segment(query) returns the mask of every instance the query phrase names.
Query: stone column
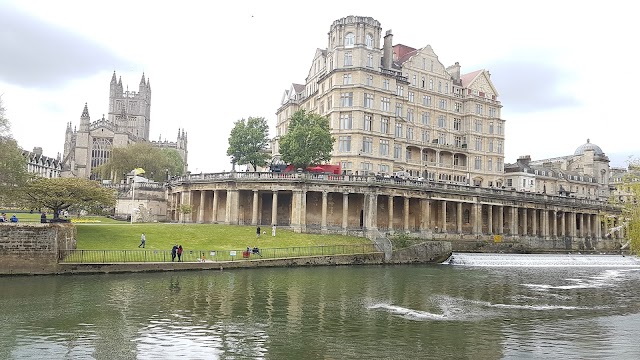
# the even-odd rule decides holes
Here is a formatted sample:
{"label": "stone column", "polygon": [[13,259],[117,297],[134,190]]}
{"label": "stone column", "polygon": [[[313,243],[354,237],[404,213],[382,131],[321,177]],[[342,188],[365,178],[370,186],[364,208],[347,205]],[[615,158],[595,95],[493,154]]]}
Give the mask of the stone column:
{"label": "stone column", "polygon": [[198,209],[198,214],[197,223],[203,223],[204,221],[204,209],[205,197],[206,191],[204,190],[200,190],[200,197]]}
{"label": "stone column", "polygon": [[595,237],[593,235],[592,220],[591,222],[593,215],[591,214],[586,214],[586,223],[587,231],[586,235],[587,237],[591,238]]}
{"label": "stone column", "polygon": [[349,200],[348,193],[343,193],[343,203],[342,222],[342,226],[343,230],[347,230],[348,226],[348,216]]}
{"label": "stone column", "polygon": [[225,221],[226,224],[238,224],[238,206],[239,190],[227,190],[226,208]]}
{"label": "stone column", "polygon": [[566,229],[566,213],[563,211],[560,219],[561,233],[562,238],[564,238],[567,236]]}
{"label": "stone column", "polygon": [[456,205],[456,231],[458,234],[462,234],[462,203],[458,202]]}
{"label": "stone column", "polygon": [[252,218],[251,225],[256,226],[258,222],[258,207],[259,201],[258,190],[253,190],[253,197],[252,202],[253,200],[252,209]]}
{"label": "stone column", "polygon": [[523,234],[524,236],[528,236],[529,235],[528,228],[528,212],[529,214],[528,207],[527,209],[526,207],[522,209],[522,220]]}
{"label": "stone column", "polygon": [[505,206],[501,205],[499,206],[498,207],[498,234],[503,235],[504,233],[504,207]]}
{"label": "stone column", "polygon": [[532,236],[537,237],[538,237],[538,219],[537,212],[538,214],[538,209],[534,208],[533,210],[532,208],[532,215],[531,213],[532,219]]}
{"label": "stone column", "polygon": [[[181,210],[180,212],[180,207],[183,203],[184,205],[185,197],[185,191],[183,191],[179,193],[180,201],[180,206],[177,207],[178,217],[178,222],[182,223],[184,219],[184,215]],[[133,207],[133,202],[132,205]]]}
{"label": "stone column", "polygon": [[493,235],[493,221],[494,223],[493,214],[493,205],[489,205],[491,204],[487,205],[488,217],[487,215],[488,225],[488,233],[489,235]]}
{"label": "stone column", "polygon": [[519,235],[518,228],[519,221],[518,212],[518,208],[514,206],[514,207],[510,208],[512,209],[511,229],[511,235],[513,236],[517,236]]}
{"label": "stone column", "polygon": [[304,200],[302,194],[302,190],[298,189],[294,189],[292,192],[291,220],[291,228],[296,232],[301,232],[301,224],[302,220],[301,219],[303,215],[303,204]]}
{"label": "stone column", "polygon": [[553,210],[552,213],[553,219],[552,223],[553,225],[553,229],[552,233],[554,238],[557,238],[558,236],[558,212],[557,210]]}
{"label": "stone column", "polygon": [[276,190],[273,191],[272,200],[272,214],[271,225],[277,225],[277,217],[278,197],[278,191]]}
{"label": "stone column", "polygon": [[446,200],[441,200],[441,228],[443,233],[445,233],[447,232],[446,209]]}
{"label": "stone column", "polygon": [[595,214],[594,216],[595,228],[595,235],[598,240],[600,240],[602,237],[602,224],[601,217],[599,214]]}
{"label": "stone column", "polygon": [[425,232],[429,228],[430,210],[430,200],[426,199],[420,199],[421,212],[420,223],[420,230],[421,232]]}
{"label": "stone column", "polygon": [[409,205],[410,205],[409,201],[410,201],[409,197],[404,196],[403,201],[404,199],[403,220],[404,231],[409,231]]}
{"label": "stone column", "polygon": [[542,216],[541,223],[541,235],[544,239],[548,238],[549,233],[548,218],[548,210],[544,209],[542,210],[541,211],[541,218]]}
{"label": "stone column", "polygon": [[393,214],[394,210],[394,196],[389,194],[388,199],[388,230],[391,231],[393,230],[393,222],[394,218]]}
{"label": "stone column", "polygon": [[377,199],[378,195],[374,192],[365,195],[364,211],[364,224],[365,231],[377,231]]}
{"label": "stone column", "polygon": [[580,218],[580,235],[583,239],[584,238],[587,236],[588,236],[588,231],[586,227],[586,218],[585,213],[581,213]]}
{"label": "stone column", "polygon": [[326,191],[322,191],[322,201],[321,222],[321,228],[325,230],[327,229],[327,218],[328,198],[328,194]]}
{"label": "stone column", "polygon": [[219,192],[218,190],[214,190],[213,195],[212,215],[212,223],[215,223],[219,220],[217,219],[218,213],[218,202]]}

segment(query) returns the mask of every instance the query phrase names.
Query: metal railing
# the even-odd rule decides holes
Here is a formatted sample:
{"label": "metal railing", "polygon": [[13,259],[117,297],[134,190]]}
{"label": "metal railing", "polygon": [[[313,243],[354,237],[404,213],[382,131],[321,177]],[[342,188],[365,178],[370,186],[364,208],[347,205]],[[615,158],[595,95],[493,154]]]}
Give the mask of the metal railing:
{"label": "metal railing", "polygon": [[[333,245],[306,247],[273,248],[258,249],[257,253],[250,249],[228,250],[184,250],[181,257],[181,262],[204,262],[239,261],[266,259],[288,258],[314,256],[346,255],[375,253],[379,251],[373,243],[369,244],[343,245]],[[80,250],[60,250],[58,259],[62,263],[138,263],[171,262],[173,257],[170,250]],[[177,255],[172,261],[178,261]]]}

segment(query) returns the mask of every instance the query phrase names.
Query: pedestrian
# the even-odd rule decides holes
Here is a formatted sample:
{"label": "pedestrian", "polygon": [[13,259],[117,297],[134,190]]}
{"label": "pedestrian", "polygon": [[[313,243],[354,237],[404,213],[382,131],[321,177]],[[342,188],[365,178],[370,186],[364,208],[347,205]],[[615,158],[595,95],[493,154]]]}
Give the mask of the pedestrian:
{"label": "pedestrian", "polygon": [[183,252],[183,248],[180,244],[177,250],[178,262],[182,262],[181,257]]}
{"label": "pedestrian", "polygon": [[45,212],[42,212],[41,215],[41,223],[46,223],[47,221],[47,217]]}
{"label": "pedestrian", "polygon": [[16,214],[13,214],[11,218],[10,217],[10,221],[13,223],[17,223],[18,222],[18,218],[17,218]]}
{"label": "pedestrian", "polygon": [[260,226],[257,226],[256,231],[257,237],[259,237],[261,232],[261,230]]}
{"label": "pedestrian", "polygon": [[275,223],[272,227],[272,237],[275,237],[276,235],[276,227]]}
{"label": "pedestrian", "polygon": [[172,263],[174,261],[177,254],[178,246],[177,244],[173,246],[171,252],[171,259]]}
{"label": "pedestrian", "polygon": [[143,247],[141,248],[145,248],[146,241],[146,237],[144,231],[141,236],[141,242],[138,247],[138,248]]}

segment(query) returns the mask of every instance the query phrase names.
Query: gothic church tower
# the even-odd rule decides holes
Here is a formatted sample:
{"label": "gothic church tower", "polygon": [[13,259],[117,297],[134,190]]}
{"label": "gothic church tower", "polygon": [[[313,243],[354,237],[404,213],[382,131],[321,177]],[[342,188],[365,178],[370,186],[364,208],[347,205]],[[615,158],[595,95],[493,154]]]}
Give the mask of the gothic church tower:
{"label": "gothic church tower", "polygon": [[151,90],[150,81],[145,79],[144,72],[142,75],[137,92],[130,90],[127,85],[126,91],[123,87],[121,77],[116,82],[116,74],[114,70],[110,85],[109,105],[108,120],[119,129],[125,131],[142,140],[149,140],[150,122]]}

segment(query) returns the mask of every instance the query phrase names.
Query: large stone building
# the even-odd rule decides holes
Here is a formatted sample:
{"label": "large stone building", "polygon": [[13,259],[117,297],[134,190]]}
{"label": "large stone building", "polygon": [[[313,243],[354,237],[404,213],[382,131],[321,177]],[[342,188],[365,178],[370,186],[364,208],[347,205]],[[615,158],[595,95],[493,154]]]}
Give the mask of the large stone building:
{"label": "large stone building", "polygon": [[[67,123],[63,159],[63,176],[69,176],[91,178],[97,178],[94,169],[108,161],[113,148],[123,147],[137,143],[150,141],[150,130],[151,88],[150,81],[142,75],[137,92],[128,89],[124,90],[121,78],[117,79],[115,70],[110,83],[108,115],[95,121],[91,121],[87,104],[86,103],[81,115],[79,128],[72,128],[71,122]],[[158,147],[175,149],[185,162],[185,172],[187,168],[187,135],[184,130],[178,130],[177,140],[173,142],[159,140],[150,142]]]}
{"label": "large stone building", "polygon": [[279,161],[279,138],[286,133],[291,115],[300,108],[326,116],[330,119],[331,132],[336,139],[332,163],[340,163],[345,174],[390,173],[403,170],[426,179],[481,186],[502,186],[504,157],[504,120],[500,118],[501,104],[488,71],[479,70],[463,74],[459,62],[447,67],[441,63],[431,46],[415,48],[400,44],[394,45],[391,29],[383,37],[381,23],[371,17],[350,16],[334,21],[329,30],[327,48],[316,51],[304,84],[294,84],[285,92],[277,114],[277,124],[273,147],[274,161]]}
{"label": "large stone building", "polygon": [[22,150],[22,154],[26,162],[26,168],[28,172],[40,177],[51,178],[56,178],[61,177],[62,167],[62,162],[60,158],[60,153],[58,153],[56,158],[54,158],[43,155],[43,149],[40,147],[35,147],[32,151]]}

